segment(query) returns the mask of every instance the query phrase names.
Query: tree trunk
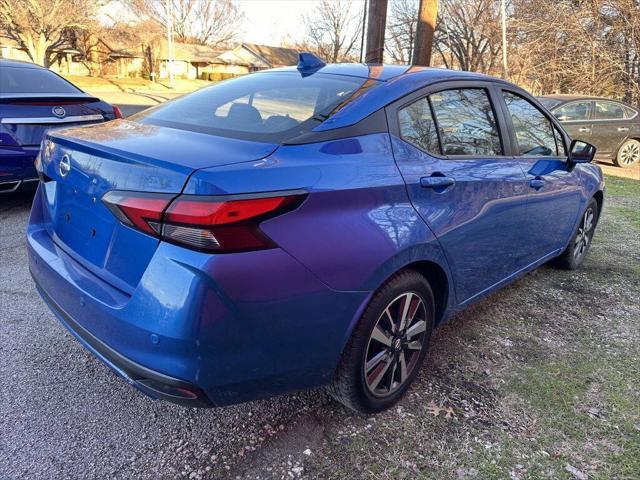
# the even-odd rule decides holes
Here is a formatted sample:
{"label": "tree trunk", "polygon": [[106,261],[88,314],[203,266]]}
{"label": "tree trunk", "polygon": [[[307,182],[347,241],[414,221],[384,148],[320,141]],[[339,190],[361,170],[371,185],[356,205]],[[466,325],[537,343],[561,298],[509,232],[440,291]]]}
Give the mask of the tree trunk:
{"label": "tree trunk", "polygon": [[24,33],[20,37],[27,50],[27,53],[32,61],[37,64],[49,68],[49,56],[47,50],[50,44],[42,33],[36,37],[28,33]]}

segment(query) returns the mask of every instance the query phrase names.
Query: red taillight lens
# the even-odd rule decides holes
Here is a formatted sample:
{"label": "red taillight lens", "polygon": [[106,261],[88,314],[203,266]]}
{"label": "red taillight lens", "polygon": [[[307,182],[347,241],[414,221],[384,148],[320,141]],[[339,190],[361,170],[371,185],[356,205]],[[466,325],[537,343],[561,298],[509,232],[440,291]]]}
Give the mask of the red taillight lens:
{"label": "red taillight lens", "polygon": [[119,107],[114,105],[112,106],[115,119],[122,119],[123,117],[123,115]]}
{"label": "red taillight lens", "polygon": [[198,196],[183,195],[175,199],[164,214],[162,238],[178,243],[205,250],[224,252],[233,252],[271,248],[276,245],[259,230],[259,223],[267,218],[282,214],[298,206],[305,196],[304,193],[278,196],[253,198],[236,198],[227,200],[222,197],[205,198]]}
{"label": "red taillight lens", "polygon": [[253,196],[249,198],[227,197],[206,197],[194,195],[153,194],[148,193],[111,191],[103,197],[104,203],[120,221],[151,235],[160,236],[165,240],[201,250],[225,253],[272,248],[276,245],[259,228],[260,221],[282,214],[298,207],[307,194],[295,192],[287,195],[269,196]]}
{"label": "red taillight lens", "polygon": [[103,201],[108,208],[119,220],[128,225],[136,228],[144,232],[154,235],[159,235],[161,231],[162,215],[164,211],[175,196],[174,194],[161,194],[151,193],[110,191],[103,197]]}

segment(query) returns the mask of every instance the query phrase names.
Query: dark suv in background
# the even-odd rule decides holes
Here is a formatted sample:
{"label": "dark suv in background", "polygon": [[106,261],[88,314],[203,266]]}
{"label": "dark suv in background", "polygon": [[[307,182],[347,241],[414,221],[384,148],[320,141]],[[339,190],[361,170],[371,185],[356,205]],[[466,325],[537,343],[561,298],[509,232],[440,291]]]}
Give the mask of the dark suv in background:
{"label": "dark suv in background", "polygon": [[619,101],[603,98],[566,95],[539,96],[540,101],[560,120],[566,130],[572,138],[589,142],[597,147],[597,157],[612,160],[618,167],[627,167],[640,163],[640,114],[639,109]]}

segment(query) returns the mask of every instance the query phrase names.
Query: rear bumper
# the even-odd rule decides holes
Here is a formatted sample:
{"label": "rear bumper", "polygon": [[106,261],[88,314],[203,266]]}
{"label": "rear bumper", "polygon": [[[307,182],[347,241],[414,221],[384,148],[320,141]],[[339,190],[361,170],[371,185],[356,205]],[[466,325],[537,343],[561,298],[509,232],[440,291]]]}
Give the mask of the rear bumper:
{"label": "rear bumper", "polygon": [[12,193],[18,191],[18,190],[35,189],[39,180],[37,177],[35,178],[18,179],[8,180],[4,180],[0,181],[0,193]]}
{"label": "rear bumper", "polygon": [[45,302],[60,321],[82,344],[86,348],[111,368],[114,372],[128,383],[154,399],[160,399],[188,407],[213,407],[214,405],[200,388],[182,380],[152,370],[128,359],[93,335],[70,317],[40,286],[34,276],[38,292]]}
{"label": "rear bumper", "polygon": [[76,261],[50,237],[42,214],[38,191],[26,234],[30,270],[43,298],[62,323],[93,353],[133,386],[154,397],[190,406],[226,405],[320,385],[330,380],[359,309],[368,292],[341,292],[330,289],[295,259],[280,249],[225,255],[208,255],[161,242],[133,292],[122,292]]}
{"label": "rear bumper", "polygon": [[0,193],[5,193],[37,184],[38,178],[34,163],[40,147],[34,146],[32,147],[0,147]]}

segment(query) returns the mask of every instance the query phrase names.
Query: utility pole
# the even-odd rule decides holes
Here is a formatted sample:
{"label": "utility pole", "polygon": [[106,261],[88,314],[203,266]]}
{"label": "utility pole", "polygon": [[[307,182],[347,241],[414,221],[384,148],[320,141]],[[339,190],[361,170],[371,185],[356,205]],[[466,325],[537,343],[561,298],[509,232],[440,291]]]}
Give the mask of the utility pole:
{"label": "utility pole", "polygon": [[369,0],[369,13],[366,36],[367,37],[366,46],[365,63],[382,63],[384,51],[384,40],[386,25],[387,4],[389,0]]}
{"label": "utility pole", "polygon": [[167,38],[168,60],[168,69],[170,85],[171,88],[175,88],[173,65],[174,54],[173,43],[173,4],[172,0],[166,0],[167,20]]}
{"label": "utility pole", "polygon": [[364,44],[366,28],[367,14],[367,3],[365,0],[363,11],[362,27],[361,35],[360,56],[359,60],[361,64],[363,62],[364,54]]}
{"label": "utility pole", "polygon": [[502,35],[502,42],[503,76],[504,80],[508,80],[509,76],[508,66],[507,59],[507,47],[506,24],[506,0],[501,0],[501,13]]}
{"label": "utility pole", "polygon": [[438,7],[438,0],[420,0],[417,26],[415,44],[412,63],[415,65],[429,66],[431,62],[431,55],[433,44]]}

